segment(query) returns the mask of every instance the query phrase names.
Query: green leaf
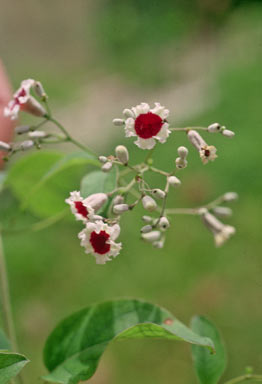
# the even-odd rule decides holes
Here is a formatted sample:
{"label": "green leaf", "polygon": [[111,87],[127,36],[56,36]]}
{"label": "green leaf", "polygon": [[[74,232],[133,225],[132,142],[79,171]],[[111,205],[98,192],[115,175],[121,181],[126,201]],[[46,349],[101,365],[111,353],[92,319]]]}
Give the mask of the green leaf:
{"label": "green leaf", "polygon": [[10,343],[2,329],[0,329],[0,350],[9,350],[10,348]]}
{"label": "green leaf", "polygon": [[7,179],[7,185],[10,185],[15,195],[22,203],[23,209],[27,208],[40,217],[46,217],[58,214],[65,209],[65,198],[68,197],[70,191],[79,189],[79,181],[90,166],[98,166],[99,162],[90,154],[83,152],[70,154],[65,156],[59,153],[53,152],[38,152],[24,158],[17,162],[11,169]]}
{"label": "green leaf", "polygon": [[18,374],[21,370],[29,361],[30,360],[27,360],[25,356],[16,353],[6,352],[0,352],[0,384],[4,384],[9,383],[10,380]]}
{"label": "green leaf", "polygon": [[136,300],[117,300],[94,305],[75,313],[62,321],[49,336],[44,349],[44,359],[45,365],[50,373],[43,378],[50,382],[66,384],[75,384],[80,381],[87,380],[95,373],[100,358],[110,341],[115,339],[134,338],[161,338],[177,340],[181,340],[206,347],[210,350],[214,350],[212,341],[208,338],[199,336],[179,321],[171,314],[167,310],[147,302]]}
{"label": "green leaf", "polygon": [[201,384],[215,384],[218,382],[224,371],[226,366],[226,354],[224,345],[218,332],[214,325],[210,322],[204,317],[200,316],[195,316],[191,322],[191,326],[192,330],[201,336],[208,337],[213,341],[215,346],[216,354],[212,355],[206,350],[195,345],[192,346],[192,353],[194,365],[197,375]]}

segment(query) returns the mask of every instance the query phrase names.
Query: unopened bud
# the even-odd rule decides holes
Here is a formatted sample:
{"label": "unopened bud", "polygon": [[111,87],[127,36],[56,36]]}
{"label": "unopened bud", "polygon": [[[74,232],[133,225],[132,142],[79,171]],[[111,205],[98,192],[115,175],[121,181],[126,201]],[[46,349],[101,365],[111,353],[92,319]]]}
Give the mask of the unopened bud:
{"label": "unopened bud", "polygon": [[214,133],[219,132],[221,129],[221,125],[218,123],[214,123],[210,125],[209,125],[207,130],[209,131],[207,132]]}
{"label": "unopened bud", "polygon": [[152,192],[155,197],[159,199],[164,199],[166,195],[166,194],[163,190],[159,189],[153,189]]}
{"label": "unopened bud", "polygon": [[108,160],[108,158],[104,156],[99,156],[98,159],[101,163],[106,163]]}
{"label": "unopened bud", "polygon": [[98,211],[108,200],[108,198],[106,194],[104,193],[96,193],[89,196],[85,199],[85,203],[88,205],[89,205],[96,211]]}
{"label": "unopened bud", "polygon": [[135,116],[132,110],[128,109],[124,109],[123,112],[123,113],[126,118],[131,118],[129,117],[134,118],[135,118]]}
{"label": "unopened bud", "polygon": [[46,111],[43,107],[34,97],[30,96],[28,100],[24,105],[24,111],[38,117],[42,117],[46,115]]}
{"label": "unopened bud", "polygon": [[223,129],[225,130],[222,130],[222,135],[227,137],[231,138],[235,136],[235,133],[232,131],[227,129]]}
{"label": "unopened bud", "polygon": [[34,90],[37,96],[43,100],[44,102],[47,98],[47,95],[41,83],[42,82],[36,81],[34,85]]}
{"label": "unopened bud", "polygon": [[177,151],[180,158],[182,159],[186,159],[186,158],[188,155],[188,149],[186,147],[182,146],[180,146]]}
{"label": "unopened bud", "polygon": [[186,168],[188,163],[187,160],[183,159],[182,160],[179,156],[177,159],[176,157],[176,166],[179,170],[180,169]]}
{"label": "unopened bud", "polygon": [[214,214],[220,217],[227,217],[232,216],[232,209],[228,207],[218,206],[214,208],[213,209]]}
{"label": "unopened bud", "polygon": [[181,184],[180,178],[179,180],[176,176],[170,176],[167,178],[169,185],[171,185],[173,187],[179,187]]}
{"label": "unopened bud", "polygon": [[0,150],[5,151],[9,151],[11,150],[11,146],[7,143],[2,141],[0,141]]}
{"label": "unopened bud", "polygon": [[113,119],[113,124],[116,126],[120,126],[124,125],[124,120],[122,119],[117,118]]}
{"label": "unopened bud", "polygon": [[151,223],[153,219],[152,217],[144,215],[143,217],[142,215],[142,220],[146,223]]}
{"label": "unopened bud", "polygon": [[35,143],[34,145],[34,141],[30,140],[25,140],[27,141],[23,141],[20,145],[20,149],[24,151],[27,150],[32,149],[30,148],[34,147]]}
{"label": "unopened bud", "polygon": [[126,147],[122,145],[120,145],[115,148],[116,157],[122,164],[126,165],[127,164],[129,159],[129,155],[128,151]]}
{"label": "unopened bud", "polygon": [[161,240],[153,242],[153,246],[158,249],[162,249],[164,246],[164,240]]}
{"label": "unopened bud", "polygon": [[142,234],[142,238],[147,241],[152,243],[159,240],[161,236],[161,232],[159,231],[153,231],[146,233]]}
{"label": "unopened bud", "polygon": [[207,144],[198,132],[194,130],[190,130],[187,135],[187,136],[189,140],[195,148],[199,151],[204,147],[208,145]]}
{"label": "unopened bud", "polygon": [[144,196],[142,199],[142,203],[144,208],[145,209],[149,211],[154,211],[157,207],[157,205],[155,201],[152,197],[148,196]]}
{"label": "unopened bud", "polygon": [[105,172],[109,172],[111,169],[113,165],[111,162],[106,162],[101,168],[102,171]]}
{"label": "unopened bud", "polygon": [[141,233],[147,233],[152,231],[152,226],[148,224],[148,225],[143,226],[141,229]]}
{"label": "unopened bud", "polygon": [[113,201],[113,205],[116,205],[124,203],[124,197],[122,195],[118,195],[114,197]]}
{"label": "unopened bud", "polygon": [[129,210],[129,208],[128,204],[116,204],[118,205],[114,205],[113,209],[113,213],[117,214],[118,215],[123,213]]}
{"label": "unopened bud", "polygon": [[235,192],[228,192],[224,194],[223,199],[225,202],[229,202],[234,201],[238,199],[238,194]]}
{"label": "unopened bud", "polygon": [[26,133],[30,131],[30,126],[26,125],[24,126],[19,126],[15,128],[15,133],[21,135],[19,134],[23,134]]}
{"label": "unopened bud", "polygon": [[163,230],[166,230],[170,225],[168,219],[165,217],[161,217],[158,223],[158,227]]}
{"label": "unopened bud", "polygon": [[36,131],[29,132],[28,135],[31,138],[39,139],[40,138],[45,138],[47,135],[47,133],[43,131],[34,130]]}

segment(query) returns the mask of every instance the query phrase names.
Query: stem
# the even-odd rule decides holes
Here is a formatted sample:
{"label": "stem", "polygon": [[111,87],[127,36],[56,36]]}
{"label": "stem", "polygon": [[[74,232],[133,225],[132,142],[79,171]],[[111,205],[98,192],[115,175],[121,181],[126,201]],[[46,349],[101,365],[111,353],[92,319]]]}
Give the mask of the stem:
{"label": "stem", "polygon": [[149,151],[145,158],[144,163],[147,164],[151,157],[154,151],[156,146],[155,146],[150,150]]}
{"label": "stem", "polygon": [[262,381],[262,375],[250,374],[246,374],[232,379],[224,383],[225,384],[234,384],[249,380],[260,381]]}
{"label": "stem", "polygon": [[198,213],[199,208],[170,208],[172,209],[167,209],[166,212],[168,214],[178,214],[193,215],[197,215]]}
{"label": "stem", "polygon": [[[9,340],[10,340],[11,346],[12,351],[18,352],[18,350],[15,330],[12,311],[10,297],[8,278],[7,274],[5,258],[3,245],[1,233],[0,234],[0,289],[2,309],[3,319],[5,330]],[[22,378],[20,373],[17,378],[21,384],[23,383]]]}
{"label": "stem", "polygon": [[194,130],[202,130],[206,131],[209,129],[206,127],[172,127],[174,128],[169,128],[169,130],[174,131],[186,131],[186,132],[193,129]]}
{"label": "stem", "polygon": [[150,166],[149,170],[151,170],[151,171],[162,175],[168,177],[166,176],[170,176],[170,174],[166,172],[161,170],[154,167],[152,167]]}

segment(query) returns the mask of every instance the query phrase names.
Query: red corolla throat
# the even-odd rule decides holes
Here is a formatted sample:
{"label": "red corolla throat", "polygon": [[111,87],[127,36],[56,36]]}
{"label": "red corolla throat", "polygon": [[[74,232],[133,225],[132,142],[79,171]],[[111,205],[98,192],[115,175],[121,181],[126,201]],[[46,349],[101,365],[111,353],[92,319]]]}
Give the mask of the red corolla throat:
{"label": "red corolla throat", "polygon": [[75,204],[75,209],[76,207],[77,213],[78,213],[84,217],[87,218],[88,216],[88,211],[87,209],[81,201],[77,201],[73,204]]}
{"label": "red corolla throat", "polygon": [[104,231],[103,230],[98,233],[97,234],[94,230],[91,234],[90,237],[90,242],[95,252],[102,255],[108,253],[110,250],[110,244],[107,243],[108,238],[109,240],[110,235]]}
{"label": "red corolla throat", "polygon": [[135,130],[138,136],[144,139],[152,138],[153,137],[157,135],[161,129],[163,124],[163,121],[160,116],[151,112],[149,112],[144,114],[140,114],[135,120]]}

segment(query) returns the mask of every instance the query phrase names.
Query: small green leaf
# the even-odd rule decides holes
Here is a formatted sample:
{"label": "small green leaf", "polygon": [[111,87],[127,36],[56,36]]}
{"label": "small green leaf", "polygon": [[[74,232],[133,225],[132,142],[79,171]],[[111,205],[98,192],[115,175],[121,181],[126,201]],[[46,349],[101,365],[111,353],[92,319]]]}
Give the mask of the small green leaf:
{"label": "small green leaf", "polygon": [[21,369],[30,361],[24,356],[16,353],[6,352],[0,352],[0,384],[6,384],[21,371]]}
{"label": "small green leaf", "polygon": [[137,300],[117,300],[94,305],[75,313],[62,321],[49,336],[44,349],[44,359],[45,365],[50,373],[43,378],[50,382],[66,384],[75,384],[81,381],[88,380],[95,372],[100,358],[110,341],[115,339],[134,338],[162,338],[167,339],[180,340],[206,347],[210,350],[214,349],[213,343],[209,338],[199,336],[179,321],[171,314],[166,310],[153,304]]}
{"label": "small green leaf", "polygon": [[214,325],[208,321],[205,317],[199,316],[195,316],[191,322],[191,326],[192,330],[201,336],[209,337],[213,341],[215,346],[216,354],[212,354],[208,351],[195,345],[192,346],[192,353],[194,365],[197,375],[201,384],[215,384],[218,382],[224,371],[226,366],[226,354],[224,345],[218,332]]}
{"label": "small green leaf", "polygon": [[24,158],[17,162],[11,169],[7,179],[7,185],[10,185],[15,195],[22,203],[23,209],[27,208],[40,217],[46,217],[58,214],[65,209],[65,198],[68,197],[70,191],[79,189],[79,181],[86,172],[89,166],[98,166],[99,163],[94,156],[84,152],[70,154],[65,156],[59,153],[53,152],[38,152]]}
{"label": "small green leaf", "polygon": [[0,329],[0,350],[9,350],[10,348],[10,343],[2,329]]}

